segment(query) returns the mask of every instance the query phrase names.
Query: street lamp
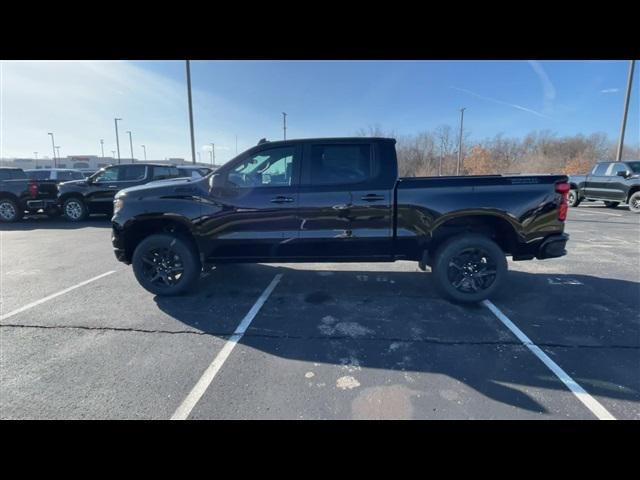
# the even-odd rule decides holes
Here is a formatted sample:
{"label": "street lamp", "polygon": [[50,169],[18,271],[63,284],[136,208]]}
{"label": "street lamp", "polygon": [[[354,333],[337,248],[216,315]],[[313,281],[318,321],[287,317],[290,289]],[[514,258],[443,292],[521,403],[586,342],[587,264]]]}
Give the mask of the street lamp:
{"label": "street lamp", "polygon": [[102,158],[104,158],[104,139],[100,139],[101,147]]}
{"label": "street lamp", "polygon": [[212,166],[215,166],[215,147],[214,143],[211,143],[212,148],[211,152],[211,156]]}
{"label": "street lamp", "polygon": [[60,154],[60,146],[55,146],[55,148],[57,152],[57,158],[60,159],[61,159]]}
{"label": "street lamp", "polygon": [[283,119],[283,124],[284,140],[286,140],[286,119],[287,113],[283,112],[282,111]]}
{"label": "street lamp", "polygon": [[128,135],[129,135],[130,145],[131,158],[131,162],[134,163],[133,149],[132,144],[132,136],[131,131],[127,131]]}
{"label": "street lamp", "polygon": [[147,160],[146,149],[145,145],[141,145],[141,146],[143,149],[144,154],[144,158],[145,162]]}
{"label": "street lamp", "polygon": [[54,169],[56,166],[56,154],[55,149],[54,134],[50,132],[47,134],[51,136],[52,144],[53,155],[54,165]]}
{"label": "street lamp", "polygon": [[114,119],[115,127],[116,138],[117,148],[118,160],[118,164],[120,164],[120,154],[119,143],[118,128],[118,124],[117,122],[123,120],[120,118],[116,118]]}

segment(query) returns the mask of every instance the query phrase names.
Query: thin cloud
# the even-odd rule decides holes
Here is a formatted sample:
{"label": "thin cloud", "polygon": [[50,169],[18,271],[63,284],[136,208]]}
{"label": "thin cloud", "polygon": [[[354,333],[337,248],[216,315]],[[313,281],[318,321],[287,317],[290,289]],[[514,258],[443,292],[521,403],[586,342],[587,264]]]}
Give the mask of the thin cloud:
{"label": "thin cloud", "polygon": [[607,94],[612,93],[616,93],[620,90],[617,88],[607,88],[609,89],[604,89],[600,90],[600,93]]}
{"label": "thin cloud", "polygon": [[506,102],[493,98],[484,96],[463,88],[459,88],[454,86],[450,86],[451,89],[457,90],[483,100],[488,101],[502,105],[508,106],[540,117],[550,119],[550,117],[534,110],[524,107],[520,105]]}
{"label": "thin cloud", "polygon": [[543,67],[542,64],[536,61],[527,61],[539,78],[543,88],[544,104],[544,109],[545,113],[551,112],[554,100],[556,96],[556,91],[554,86],[546,72]]}

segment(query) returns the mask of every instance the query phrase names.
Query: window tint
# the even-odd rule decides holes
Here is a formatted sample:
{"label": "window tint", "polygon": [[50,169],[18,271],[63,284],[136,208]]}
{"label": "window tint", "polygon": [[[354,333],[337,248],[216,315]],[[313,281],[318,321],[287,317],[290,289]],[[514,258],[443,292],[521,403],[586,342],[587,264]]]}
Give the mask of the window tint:
{"label": "window tint", "polygon": [[615,176],[616,176],[618,172],[622,172],[627,171],[628,168],[626,164],[617,162],[615,163],[614,163],[610,173],[610,175]]}
{"label": "window tint", "polygon": [[35,180],[37,181],[48,180],[50,176],[50,172],[46,170],[41,170],[39,171],[34,171],[26,172],[27,175],[29,179]]}
{"label": "window tint", "polygon": [[179,170],[173,167],[153,167],[153,179],[158,180],[179,177],[177,176],[181,176]]}
{"label": "window tint", "polygon": [[65,171],[58,171],[57,178],[57,180],[61,182],[66,181],[75,180],[73,179],[78,179],[76,173],[80,174],[80,179],[83,176],[79,173],[81,172]]}
{"label": "window tint", "polygon": [[146,172],[146,167],[143,165],[130,165],[121,168],[120,175],[118,179],[120,181],[133,181],[140,180],[144,179]]}
{"label": "window tint", "polygon": [[364,182],[378,175],[377,169],[371,158],[371,147],[367,144],[361,145],[313,145],[311,149],[311,184],[316,185],[347,184]]}
{"label": "window tint", "polygon": [[26,179],[28,178],[24,171],[19,169],[0,169],[0,180]]}
{"label": "window tint", "polygon": [[239,187],[291,186],[293,182],[293,175],[294,147],[281,147],[262,151],[246,159],[235,167],[230,171],[227,179],[229,183]]}
{"label": "window tint", "polygon": [[640,162],[627,162],[628,167],[635,173],[640,173]]}
{"label": "window tint", "polygon": [[609,166],[609,163],[600,163],[595,166],[593,170],[592,175],[605,175],[606,172]]}

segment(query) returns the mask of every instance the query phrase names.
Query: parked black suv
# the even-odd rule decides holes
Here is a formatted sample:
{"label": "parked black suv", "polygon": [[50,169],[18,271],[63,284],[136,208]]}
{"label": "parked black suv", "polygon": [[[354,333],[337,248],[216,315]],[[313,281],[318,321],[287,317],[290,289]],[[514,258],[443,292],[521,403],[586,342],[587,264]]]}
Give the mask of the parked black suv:
{"label": "parked black suv", "polygon": [[58,201],[64,215],[69,221],[82,221],[91,213],[96,213],[112,215],[113,211],[113,200],[116,193],[125,188],[142,185],[153,181],[179,177],[180,173],[176,166],[144,163],[115,165],[103,168],[86,179],[66,182],[59,184]]}

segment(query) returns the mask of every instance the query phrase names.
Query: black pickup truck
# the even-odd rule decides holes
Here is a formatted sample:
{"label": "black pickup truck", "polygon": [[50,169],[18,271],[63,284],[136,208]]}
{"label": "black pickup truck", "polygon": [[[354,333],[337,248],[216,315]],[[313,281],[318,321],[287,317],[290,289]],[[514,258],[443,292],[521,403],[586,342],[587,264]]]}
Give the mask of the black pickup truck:
{"label": "black pickup truck", "polygon": [[569,179],[571,189],[569,195],[568,200],[570,207],[576,207],[584,200],[602,200],[608,208],[615,208],[621,203],[627,203],[631,212],[640,213],[640,161],[627,161],[623,162],[597,162],[591,172],[586,175],[571,175]]}
{"label": "black pickup truck", "polygon": [[229,262],[389,262],[397,260],[415,260],[423,270],[430,265],[439,290],[453,301],[475,302],[485,299],[499,287],[507,272],[506,254],[516,260],[541,259],[565,255],[568,236],[564,232],[569,186],[565,175],[399,178],[394,138],[333,138],[263,142],[243,153],[201,180],[185,180],[125,189],[116,194],[112,230],[112,241],[117,259],[132,266],[141,286],[157,295],[175,295],[191,288],[206,264]]}
{"label": "black pickup truck", "polygon": [[0,222],[5,223],[15,222],[21,219],[25,213],[37,213],[41,210],[50,215],[58,214],[57,205],[57,188],[55,184],[41,184],[34,180],[30,180],[25,172],[19,168],[0,167]]}
{"label": "black pickup truck", "polygon": [[74,222],[83,221],[91,213],[112,215],[114,197],[119,190],[126,188],[141,185],[154,181],[174,178],[188,174],[178,170],[176,166],[148,163],[112,165],[101,169],[89,177],[84,179],[64,182],[58,186],[58,201],[63,214],[67,220]]}

